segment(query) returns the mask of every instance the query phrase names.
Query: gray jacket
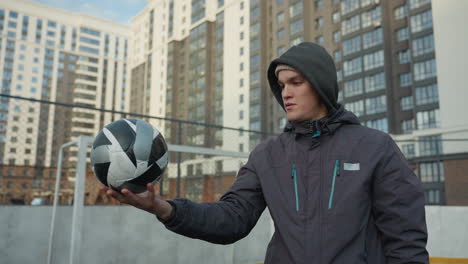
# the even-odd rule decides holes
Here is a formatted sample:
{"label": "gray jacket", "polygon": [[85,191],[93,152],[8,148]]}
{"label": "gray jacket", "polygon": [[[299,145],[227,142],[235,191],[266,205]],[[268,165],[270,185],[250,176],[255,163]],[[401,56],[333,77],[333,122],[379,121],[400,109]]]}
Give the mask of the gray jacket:
{"label": "gray jacket", "polygon": [[427,232],[426,228],[423,191],[419,180],[390,136],[382,132],[361,126],[355,115],[345,110],[337,103],[338,87],[336,80],[336,70],[332,59],[323,48],[312,43],[303,43],[293,47],[270,64],[268,74],[271,90],[282,107],[281,89],[274,73],[277,64],[286,64],[301,72],[318,93],[331,114],[323,119],[298,123],[290,122],[282,134],[264,141],[253,150],[246,165],[241,168],[232,187],[218,202],[197,204],[186,199],[168,201],[176,208],[173,216],[164,223],[168,229],[186,236],[221,244],[232,243],[246,236],[254,226],[267,205],[275,225],[275,232],[268,246],[265,264],[281,263],[354,264],[364,263],[375,264],[428,263],[428,254],[426,250]]}
{"label": "gray jacket", "polygon": [[373,263],[428,263],[428,254],[425,248],[427,236],[424,207],[424,197],[420,182],[391,138],[385,133],[358,125],[355,115],[341,108],[332,116],[315,122],[291,123],[285,132],[262,143],[252,152],[246,165],[241,168],[232,187],[218,202],[197,204],[185,199],[170,200],[176,209],[175,215],[165,223],[167,228],[182,235],[221,244],[232,243],[246,236],[255,225],[264,208],[268,207],[275,225],[275,232],[267,250],[265,263]]}

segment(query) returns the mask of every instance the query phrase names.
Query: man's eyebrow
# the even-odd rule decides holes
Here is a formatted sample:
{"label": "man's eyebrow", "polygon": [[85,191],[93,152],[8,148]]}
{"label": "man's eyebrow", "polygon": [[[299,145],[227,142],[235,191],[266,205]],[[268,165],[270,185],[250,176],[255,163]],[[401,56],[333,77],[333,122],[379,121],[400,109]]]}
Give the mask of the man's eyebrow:
{"label": "man's eyebrow", "polygon": [[[295,81],[299,80],[303,80],[304,78],[302,76],[298,75],[291,77],[285,80],[285,82]],[[284,83],[278,79],[278,83],[280,84]]]}

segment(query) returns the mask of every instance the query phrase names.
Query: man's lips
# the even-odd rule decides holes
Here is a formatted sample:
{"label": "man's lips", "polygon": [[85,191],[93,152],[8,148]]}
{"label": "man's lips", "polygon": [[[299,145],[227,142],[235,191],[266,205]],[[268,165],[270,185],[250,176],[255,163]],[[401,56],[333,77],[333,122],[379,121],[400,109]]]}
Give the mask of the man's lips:
{"label": "man's lips", "polygon": [[285,105],[285,109],[288,110],[292,109],[295,105],[295,104],[290,103],[286,103]]}

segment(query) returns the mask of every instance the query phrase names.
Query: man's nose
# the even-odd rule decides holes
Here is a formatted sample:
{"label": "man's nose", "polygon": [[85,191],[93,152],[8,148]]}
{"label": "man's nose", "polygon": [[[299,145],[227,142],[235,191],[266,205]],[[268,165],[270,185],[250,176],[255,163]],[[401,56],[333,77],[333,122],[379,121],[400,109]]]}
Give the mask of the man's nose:
{"label": "man's nose", "polygon": [[289,90],[287,85],[286,84],[282,90],[281,94],[283,99],[286,99],[291,97],[292,95],[290,89]]}

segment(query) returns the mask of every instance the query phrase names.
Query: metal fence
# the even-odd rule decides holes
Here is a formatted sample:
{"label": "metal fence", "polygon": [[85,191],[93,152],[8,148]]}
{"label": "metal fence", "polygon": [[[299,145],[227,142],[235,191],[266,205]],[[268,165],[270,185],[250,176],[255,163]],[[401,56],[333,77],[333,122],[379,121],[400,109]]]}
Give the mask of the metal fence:
{"label": "metal fence", "polygon": [[[95,108],[90,104],[81,103],[77,105],[45,101],[8,95],[0,93],[0,204],[12,204],[39,205],[52,203],[56,179],[59,150],[62,145],[76,139],[79,135],[94,136],[106,125],[121,118],[134,118],[146,120],[160,130],[169,146],[170,154],[169,165],[157,187],[164,198],[186,197],[196,201],[213,201],[218,199],[231,185],[239,168],[246,160],[247,154],[259,141],[253,141],[252,138],[263,139],[274,134],[215,125]],[[465,172],[468,168],[468,134],[466,130],[454,130],[442,133],[436,129],[411,135],[399,135],[394,138],[424,184],[427,204],[468,204],[468,177]],[[64,150],[60,187],[59,204],[65,205],[73,202],[78,147],[70,146]],[[109,200],[99,189],[101,185],[96,179],[88,164],[86,172],[85,204],[90,205],[117,204],[115,200]]]}
{"label": "metal fence", "polygon": [[[63,144],[76,139],[80,136],[96,136],[105,125],[122,118],[133,118],[145,120],[160,130],[169,147],[169,165],[157,187],[164,198],[187,197],[197,201],[210,201],[218,199],[227,189],[233,181],[238,169],[246,160],[249,150],[250,139],[253,134],[257,138],[265,138],[270,134],[260,132],[209,124],[101,109],[84,104],[76,105],[45,101],[2,94],[0,99],[5,111],[1,112],[0,121],[0,204],[28,204],[39,205],[52,203],[56,177],[59,151]],[[74,190],[78,146],[71,146],[63,149],[63,160],[60,187],[59,204],[72,204]],[[97,181],[88,163],[86,174],[85,204],[115,204],[117,201],[109,200],[99,189],[101,184]],[[87,151],[89,158],[90,146]]]}

